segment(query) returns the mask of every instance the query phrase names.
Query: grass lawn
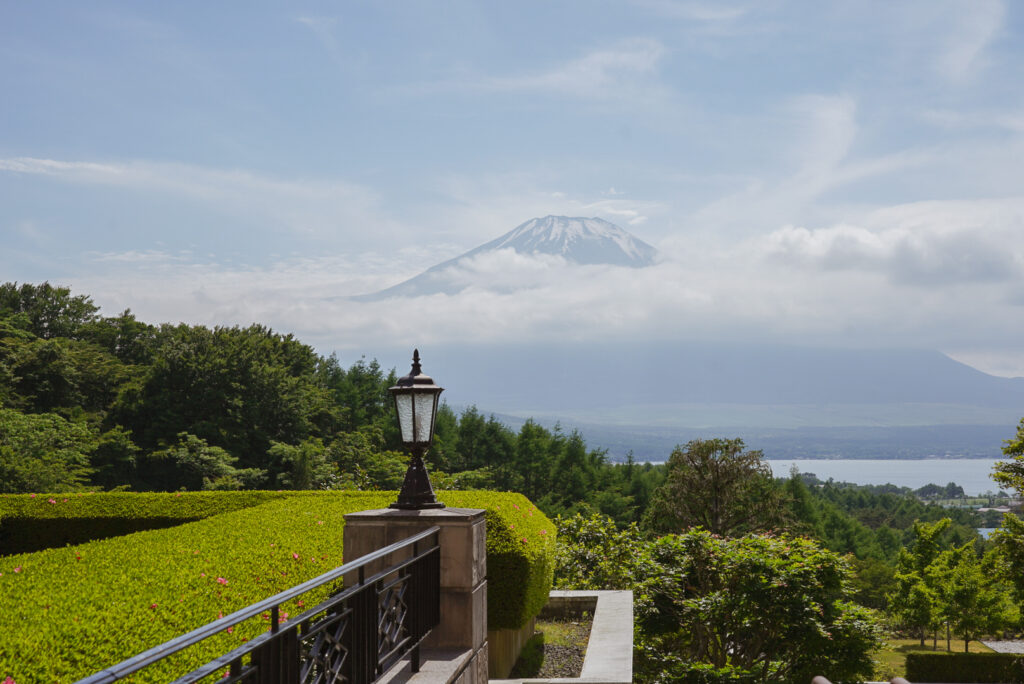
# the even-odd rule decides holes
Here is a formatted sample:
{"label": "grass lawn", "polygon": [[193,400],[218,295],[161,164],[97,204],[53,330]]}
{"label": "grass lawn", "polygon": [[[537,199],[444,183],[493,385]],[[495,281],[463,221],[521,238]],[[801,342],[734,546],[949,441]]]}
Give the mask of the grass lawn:
{"label": "grass lawn", "polygon": [[[881,680],[888,680],[896,676],[905,676],[905,662],[907,653],[928,652],[933,652],[932,639],[926,639],[924,649],[920,645],[920,639],[907,639],[887,638],[885,646],[876,655],[876,663],[875,678]],[[968,650],[973,653],[982,652],[992,652],[979,641],[970,641]],[[964,648],[963,640],[953,638],[950,642],[950,649],[954,652],[963,652]],[[944,639],[940,639],[937,643],[937,650],[942,651],[946,650],[946,643]]]}

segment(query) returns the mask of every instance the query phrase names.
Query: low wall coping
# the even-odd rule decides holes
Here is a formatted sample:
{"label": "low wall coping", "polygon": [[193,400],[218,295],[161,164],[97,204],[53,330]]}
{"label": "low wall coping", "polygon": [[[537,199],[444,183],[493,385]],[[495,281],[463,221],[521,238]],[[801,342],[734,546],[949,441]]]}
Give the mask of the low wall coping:
{"label": "low wall coping", "polygon": [[632,683],[633,635],[633,594],[628,590],[580,591],[557,591],[550,591],[549,601],[544,610],[554,612],[572,612],[578,606],[580,612],[593,609],[593,618],[589,640],[580,677],[572,678],[537,678],[490,680],[491,684],[628,684]]}

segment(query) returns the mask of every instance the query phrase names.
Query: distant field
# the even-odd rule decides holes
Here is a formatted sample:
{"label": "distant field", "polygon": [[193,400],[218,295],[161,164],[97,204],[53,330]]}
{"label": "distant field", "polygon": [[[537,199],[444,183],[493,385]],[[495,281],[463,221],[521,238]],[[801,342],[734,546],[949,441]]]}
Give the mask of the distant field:
{"label": "distant field", "polygon": [[[908,653],[917,653],[934,652],[931,639],[926,639],[926,648],[921,648],[919,639],[888,639],[886,646],[876,654],[876,662],[875,679],[887,681],[896,676],[904,677],[906,657]],[[971,641],[969,645],[969,651],[975,653],[992,651],[979,641]],[[950,643],[950,650],[954,652],[964,652],[964,640],[953,639]],[[946,643],[943,638],[937,642],[937,650],[942,651],[946,650]]]}

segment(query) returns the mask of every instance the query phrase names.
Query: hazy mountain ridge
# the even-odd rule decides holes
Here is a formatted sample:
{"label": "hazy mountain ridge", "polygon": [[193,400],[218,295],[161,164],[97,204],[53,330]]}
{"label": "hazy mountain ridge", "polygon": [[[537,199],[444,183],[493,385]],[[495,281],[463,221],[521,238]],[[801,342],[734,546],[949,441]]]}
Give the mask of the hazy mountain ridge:
{"label": "hazy mountain ridge", "polygon": [[528,220],[507,233],[458,256],[433,266],[417,276],[389,288],[377,292],[351,297],[357,301],[375,301],[395,297],[413,297],[439,293],[456,294],[467,287],[468,283],[451,278],[452,271],[482,256],[502,250],[511,250],[522,255],[560,257],[568,264],[583,265],[605,265],[640,268],[654,264],[659,256],[656,249],[614,224],[599,218],[549,216]]}
{"label": "hazy mountain ridge", "polygon": [[[889,405],[894,404],[959,405],[1024,412],[1024,378],[996,378],[932,350],[825,349],[782,346],[698,343],[589,341],[581,344],[559,343],[503,345],[448,346],[430,350],[432,366],[451,367],[451,386],[466,400],[503,412],[603,409],[632,405],[684,404],[815,405]],[[501,359],[502,366],[515,372],[503,373],[501,383],[493,384],[493,359]]]}
{"label": "hazy mountain ridge", "polygon": [[560,421],[567,430],[577,426],[594,446],[606,447],[619,458],[632,449],[639,458],[664,458],[674,445],[699,436],[743,437],[752,448],[762,448],[773,457],[870,457],[997,456],[1003,440],[1011,436],[1024,410],[1024,379],[991,376],[931,350],[862,350],[654,342],[623,343],[589,342],[578,344],[448,346],[422,350],[435,377],[447,388],[446,399],[456,405],[476,404],[482,411],[523,419],[532,416],[545,425]]}

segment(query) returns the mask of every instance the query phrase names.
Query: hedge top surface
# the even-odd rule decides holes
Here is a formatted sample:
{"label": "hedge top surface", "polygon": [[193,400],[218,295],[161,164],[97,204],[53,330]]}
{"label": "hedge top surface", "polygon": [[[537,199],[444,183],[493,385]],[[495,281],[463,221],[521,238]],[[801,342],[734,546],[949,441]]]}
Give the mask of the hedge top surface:
{"label": "hedge top surface", "polygon": [[0,517],[45,518],[95,518],[110,517],[199,519],[231,511],[254,506],[273,500],[288,497],[316,495],[322,496],[324,492],[284,491],[200,491],[193,492],[92,492],[25,494],[0,494]]}
{"label": "hedge top surface", "polygon": [[[9,676],[19,683],[73,681],[340,565],[345,513],[388,506],[396,498],[394,492],[324,492],[297,494],[267,493],[263,503],[171,528],[142,532],[89,543],[0,558],[0,681]],[[452,506],[486,509],[489,529],[488,556],[520,558],[525,567],[543,567],[554,545],[554,525],[522,495],[485,492],[441,492],[438,497]],[[186,663],[198,664],[227,651],[268,628],[266,623],[258,620],[240,625],[167,666],[181,672]],[[524,576],[492,577],[498,598],[508,592],[521,605],[541,588]],[[84,505],[79,509],[85,517],[95,515],[95,509]],[[301,605],[283,607],[284,613],[301,613]],[[98,501],[105,494],[80,497]]]}

